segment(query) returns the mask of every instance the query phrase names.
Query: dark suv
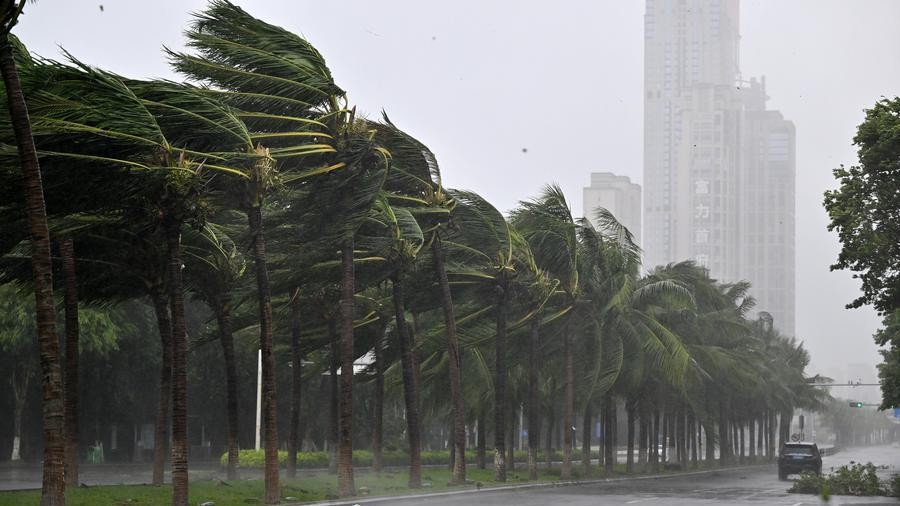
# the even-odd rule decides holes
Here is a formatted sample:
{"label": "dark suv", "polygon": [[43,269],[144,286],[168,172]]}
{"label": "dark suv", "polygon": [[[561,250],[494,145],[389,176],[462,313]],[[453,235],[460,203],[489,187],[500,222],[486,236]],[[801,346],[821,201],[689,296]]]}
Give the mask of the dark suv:
{"label": "dark suv", "polygon": [[789,442],[782,445],[778,460],[778,474],[780,480],[785,480],[789,474],[798,474],[804,471],[811,471],[818,475],[821,475],[822,463],[822,458],[816,443],[800,442]]}

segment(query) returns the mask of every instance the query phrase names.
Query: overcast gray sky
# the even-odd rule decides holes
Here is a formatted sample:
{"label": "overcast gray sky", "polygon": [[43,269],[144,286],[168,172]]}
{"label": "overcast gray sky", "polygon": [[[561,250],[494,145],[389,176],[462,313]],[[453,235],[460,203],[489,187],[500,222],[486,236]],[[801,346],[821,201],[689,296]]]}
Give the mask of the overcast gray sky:
{"label": "overcast gray sky", "polygon": [[[581,211],[581,190],[592,171],[612,171],[642,182],[643,0],[489,2],[465,0],[450,2],[374,1],[237,0],[250,13],[306,36],[324,55],[338,83],[349,92],[350,100],[374,118],[383,107],[395,123],[429,144],[439,158],[447,186],[476,190],[505,212],[552,180],[561,183],[576,214]],[[847,274],[828,271],[840,248],[835,236],[825,230],[827,219],[821,205],[823,190],[834,186],[831,168],[856,161],[851,139],[863,112],[881,96],[900,95],[900,0],[741,0],[742,70],[745,77],[766,75],[770,108],[780,109],[797,126],[797,331],[813,354],[813,369],[846,382],[849,363],[865,363],[873,369],[879,358],[870,336],[880,322],[871,309],[843,310],[844,305],[858,295],[858,283]],[[58,58],[60,45],[86,62],[130,76],[174,78],[160,50],[163,45],[179,49],[190,12],[204,8],[199,0],[43,0],[29,6],[15,31],[34,53]]]}

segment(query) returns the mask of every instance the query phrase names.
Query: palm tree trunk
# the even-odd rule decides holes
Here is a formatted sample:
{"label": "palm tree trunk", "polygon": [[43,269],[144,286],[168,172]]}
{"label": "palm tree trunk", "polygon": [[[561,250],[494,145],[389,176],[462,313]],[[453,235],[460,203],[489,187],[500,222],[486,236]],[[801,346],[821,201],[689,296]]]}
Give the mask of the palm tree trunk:
{"label": "palm tree trunk", "polygon": [[552,468],[553,452],[553,445],[552,440],[555,428],[554,424],[553,409],[548,414],[548,419],[545,443],[545,464],[548,469]]}
{"label": "palm tree trunk", "polygon": [[479,414],[477,421],[476,461],[476,465],[478,469],[486,469],[486,423],[484,410]]}
{"label": "palm tree trunk", "polygon": [[761,416],[757,421],[757,456],[762,457],[764,453],[764,429],[765,425],[764,421]]}
{"label": "palm tree trunk", "polygon": [[664,411],[662,419],[662,428],[661,441],[662,448],[661,453],[661,460],[664,465],[669,462],[668,440],[670,435],[669,426],[670,428],[670,417],[668,413]]}
{"label": "palm tree trunk", "polygon": [[74,250],[74,243],[70,237],[61,242],[60,248],[64,281],[65,331],[66,335],[65,356],[65,375],[64,388],[66,436],[66,487],[71,490],[78,487],[79,479],[79,473],[78,442],[79,438],[78,415],[79,385],[79,332],[77,280],[75,267]]}
{"label": "palm tree trunk", "polygon": [[588,477],[590,474],[591,458],[591,445],[592,439],[591,435],[592,417],[592,407],[589,400],[586,404],[583,417],[582,438],[582,462],[583,476]]}
{"label": "palm tree trunk", "polygon": [[781,437],[779,441],[779,449],[786,442],[790,440],[791,427],[793,416],[793,410],[784,410],[781,414],[780,423],[781,433]]}
{"label": "palm tree trunk", "polygon": [[646,464],[648,458],[647,451],[649,447],[648,440],[648,418],[646,413],[642,409],[639,418],[638,450],[638,456],[637,460],[638,464],[644,465],[641,471],[645,471]]}
{"label": "palm tree trunk", "polygon": [[172,323],[172,464],[172,474],[173,506],[188,506],[188,451],[187,428],[187,340],[184,313],[184,296],[183,292],[180,224],[169,219],[165,228],[168,248],[169,288],[169,299]]}
{"label": "palm tree trunk", "polygon": [[755,448],[756,444],[755,433],[756,433],[754,425],[755,420],[752,416],[748,418],[748,457],[750,461],[754,461],[756,457]]}
{"label": "palm tree trunk", "polygon": [[615,416],[616,404],[615,400],[611,395],[607,394],[604,398],[604,402],[603,409],[605,422],[604,427],[604,453],[605,473],[610,474],[614,471],[615,459],[616,455],[615,448],[616,431],[617,433]]}
{"label": "palm tree trunk", "polygon": [[419,413],[419,401],[415,381],[415,364],[409,331],[405,315],[405,302],[402,282],[398,274],[392,280],[396,327],[401,349],[401,367],[406,413],[410,460],[409,483],[409,488],[421,488],[421,443]]}
{"label": "palm tree trunk", "polygon": [[330,394],[329,399],[329,423],[327,433],[327,440],[329,455],[329,474],[337,474],[338,460],[337,452],[338,444],[339,416],[339,393],[338,376],[339,348],[337,328],[337,324],[333,317],[328,321],[329,341],[330,345],[329,368],[329,381],[328,385]]}
{"label": "palm tree trunk", "polygon": [[626,405],[627,429],[627,433],[626,437],[627,441],[626,468],[626,473],[632,473],[634,470],[634,443],[635,407],[633,402],[629,401]]}
{"label": "palm tree trunk", "polygon": [[303,358],[301,350],[301,308],[300,291],[298,287],[292,295],[291,304],[291,349],[292,381],[291,404],[291,414],[288,447],[287,472],[289,478],[296,478],[297,452],[300,446],[302,435],[299,434],[302,378],[302,362]]}
{"label": "palm tree trunk", "polygon": [[688,414],[688,418],[687,422],[689,434],[691,456],[690,457],[693,467],[697,467],[698,463],[698,433],[696,429],[697,425],[692,411]]}
{"label": "palm tree trunk", "polygon": [[230,301],[220,302],[216,314],[220,341],[222,349],[225,367],[226,393],[227,447],[227,480],[238,480],[237,468],[239,461],[239,442],[237,378],[237,371],[231,322]]}
{"label": "palm tree trunk", "polygon": [[449,361],[449,372],[452,415],[452,433],[454,457],[451,483],[461,484],[465,483],[466,479],[465,445],[466,441],[465,418],[465,407],[461,384],[461,366],[453,301],[445,266],[444,252],[439,232],[436,233],[432,245],[435,269],[441,289],[442,303],[447,336],[447,346]]}
{"label": "palm tree trunk", "polygon": [[448,434],[447,445],[449,449],[449,469],[451,473],[451,481],[452,479],[452,472],[454,468],[455,464],[455,447],[453,437],[453,426],[452,421],[448,430]]}
{"label": "palm tree trunk", "polygon": [[515,409],[511,406],[508,412],[512,415],[507,418],[509,422],[508,425],[508,430],[506,436],[507,440],[506,449],[506,464],[507,474],[515,470],[514,452],[515,442],[516,424]]}
{"label": "palm tree trunk", "polygon": [[729,427],[725,413],[724,401],[720,401],[719,416],[719,438],[720,460],[720,464],[727,464],[730,460],[730,446],[731,444],[729,432]]}
{"label": "palm tree trunk", "polygon": [[265,481],[265,504],[277,504],[280,500],[277,423],[276,387],[271,296],[267,266],[266,246],[263,230],[261,205],[252,205],[247,210],[248,221],[252,244],[259,303],[260,329],[260,349],[262,357],[262,419],[265,453],[264,477]]}
{"label": "palm tree trunk", "polygon": [[42,413],[44,449],[41,506],[65,505],[65,433],[64,396],[60,349],[56,328],[56,309],[53,291],[50,239],[39,163],[33,139],[26,102],[19,79],[9,35],[4,33],[0,42],[0,71],[4,81],[13,131],[15,137],[22,170],[31,248],[33,283],[36,303],[36,322],[42,378]]}
{"label": "palm tree trunk", "polygon": [[538,373],[539,368],[537,354],[540,346],[539,342],[540,338],[539,330],[540,322],[536,317],[531,323],[529,344],[528,399],[528,452],[527,463],[530,480],[537,480],[538,476],[537,459],[540,432],[538,427],[539,421]]}
{"label": "palm tree trunk", "polygon": [[566,323],[563,330],[565,389],[565,400],[563,426],[563,460],[560,478],[562,480],[570,480],[572,476],[573,432],[572,428],[574,424],[574,404],[575,400],[574,385],[574,359],[571,340],[568,323]]}
{"label": "palm tree trunk", "polygon": [[158,486],[164,483],[164,473],[169,436],[169,421],[172,387],[172,324],[167,296],[164,292],[163,286],[160,281],[151,290],[151,296],[154,307],[161,344],[161,362],[158,406],[154,437],[154,456],[153,461],[152,484]]}
{"label": "palm tree trunk", "polygon": [[651,472],[658,473],[660,468],[659,442],[660,430],[660,413],[658,409],[653,410],[653,417],[650,428],[650,458],[649,456]]}
{"label": "palm tree trunk", "polygon": [[339,450],[338,473],[338,494],[342,497],[347,497],[355,495],[355,489],[352,460],[353,382],[354,373],[353,366],[355,357],[354,350],[354,303],[355,283],[354,260],[354,240],[352,234],[345,239],[342,254],[341,318],[341,372]]}
{"label": "palm tree trunk", "polygon": [[506,407],[507,403],[506,392],[506,344],[507,324],[506,291],[504,287],[498,287],[497,292],[496,326],[495,357],[494,411],[494,436],[495,448],[494,455],[495,481],[506,482],[505,442],[506,419]]}
{"label": "palm tree trunk", "polygon": [[375,401],[372,440],[373,464],[373,470],[377,473],[381,473],[383,466],[383,419],[384,397],[384,372],[385,368],[384,345],[384,327],[382,327],[382,334],[375,346],[375,368],[376,372],[375,381]]}

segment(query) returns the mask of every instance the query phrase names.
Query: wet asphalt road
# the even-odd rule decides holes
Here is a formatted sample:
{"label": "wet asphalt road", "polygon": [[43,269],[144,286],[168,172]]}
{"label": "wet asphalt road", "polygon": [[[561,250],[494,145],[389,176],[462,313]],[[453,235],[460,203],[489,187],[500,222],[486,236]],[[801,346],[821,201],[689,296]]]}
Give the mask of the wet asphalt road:
{"label": "wet asphalt road", "polygon": [[[748,469],[719,471],[709,474],[623,481],[552,488],[503,491],[483,491],[476,494],[461,494],[449,497],[378,501],[377,505],[470,506],[476,505],[495,506],[505,505],[524,506],[563,505],[568,506],[645,505],[783,505],[794,506],[824,504],[819,498],[810,495],[788,494],[789,482],[778,481],[775,465]],[[823,459],[823,471],[827,472],[830,467],[844,465],[851,461],[866,462],[890,466],[882,472],[885,478],[892,472],[900,472],[900,447],[870,447],[852,449]],[[865,497],[840,497],[834,496],[829,504],[898,504],[898,499]],[[368,501],[360,500],[360,506],[366,506]]]}

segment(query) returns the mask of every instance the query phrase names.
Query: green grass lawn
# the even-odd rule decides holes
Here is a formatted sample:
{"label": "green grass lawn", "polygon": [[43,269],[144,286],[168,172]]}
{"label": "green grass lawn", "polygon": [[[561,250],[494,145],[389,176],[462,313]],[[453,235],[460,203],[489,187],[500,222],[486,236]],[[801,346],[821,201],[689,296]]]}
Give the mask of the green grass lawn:
{"label": "green grass lawn", "polygon": [[[493,469],[480,470],[472,466],[467,469],[467,477],[474,483],[463,486],[448,486],[450,472],[445,468],[423,468],[423,482],[429,485],[417,490],[407,488],[407,472],[384,472],[379,476],[369,472],[357,472],[354,479],[357,489],[368,488],[369,495],[399,495],[430,492],[451,489],[475,488],[477,482],[486,487],[527,483],[527,472],[523,466],[509,474],[506,484],[493,481]],[[146,485],[119,485],[115,486],[99,486],[74,490],[67,494],[67,506],[121,506],[166,505],[171,503],[171,487],[167,485],[158,487]],[[264,485],[261,480],[242,480],[225,483],[210,481],[195,481],[190,483],[190,505],[197,506],[208,501],[214,502],[216,506],[245,506],[249,504],[262,504]],[[336,476],[324,472],[306,475],[301,478],[290,480],[282,478],[282,501],[286,503],[304,502],[337,499]],[[38,506],[40,497],[39,491],[23,491],[19,492],[0,492],[0,506]],[[559,480],[559,467],[549,470],[541,469],[540,481],[548,482]],[[574,465],[576,477],[581,466]]]}

